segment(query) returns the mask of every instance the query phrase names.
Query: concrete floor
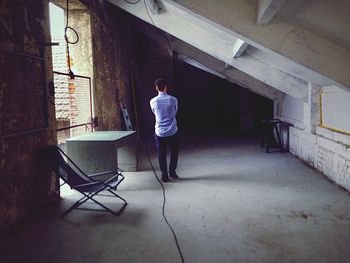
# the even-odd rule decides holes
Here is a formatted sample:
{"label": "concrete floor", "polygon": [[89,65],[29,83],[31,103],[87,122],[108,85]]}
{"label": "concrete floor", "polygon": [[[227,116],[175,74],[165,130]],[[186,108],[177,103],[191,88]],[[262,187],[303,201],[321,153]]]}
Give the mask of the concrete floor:
{"label": "concrete floor", "polygon": [[[245,138],[214,138],[183,138],[179,163],[178,173],[181,179],[165,184],[167,198],[166,213],[178,237],[186,262],[350,262],[350,196],[296,159],[288,153],[265,153],[259,146],[259,141]],[[92,212],[76,210],[67,215],[63,220],[58,215],[77,198],[77,194],[67,193],[58,206],[42,212],[26,220],[1,238],[0,249],[0,262],[173,262],[180,262],[173,238],[162,217],[162,193],[143,152],[141,160],[141,173],[125,173],[126,178],[119,190],[119,194],[127,199],[128,205],[121,216],[115,217],[108,213]],[[153,150],[152,157],[154,165],[159,168]]]}

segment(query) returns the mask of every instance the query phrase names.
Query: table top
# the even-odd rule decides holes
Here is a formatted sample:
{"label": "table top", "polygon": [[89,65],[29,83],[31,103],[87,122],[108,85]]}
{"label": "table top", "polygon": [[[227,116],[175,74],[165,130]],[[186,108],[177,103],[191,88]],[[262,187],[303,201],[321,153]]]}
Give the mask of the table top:
{"label": "table top", "polygon": [[279,124],[287,126],[294,126],[291,124],[286,122],[279,119],[267,119],[269,120],[265,120],[261,121],[264,123],[275,124]]}
{"label": "table top", "polygon": [[85,141],[94,142],[92,141],[100,142],[104,142],[104,141],[108,142],[112,142],[124,139],[125,138],[131,136],[135,134],[136,136],[136,131],[95,131],[97,132],[87,133],[82,135],[76,136],[66,140],[67,141]]}

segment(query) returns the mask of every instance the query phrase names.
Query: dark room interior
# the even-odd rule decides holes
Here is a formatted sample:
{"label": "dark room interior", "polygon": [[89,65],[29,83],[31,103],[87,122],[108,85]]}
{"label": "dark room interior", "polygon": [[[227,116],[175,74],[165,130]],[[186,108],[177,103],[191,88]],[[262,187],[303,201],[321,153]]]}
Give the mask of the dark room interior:
{"label": "dark room interior", "polygon": [[[348,118],[350,93],[350,41],[348,12],[350,5],[347,1],[242,0],[232,1],[170,0],[1,0],[0,8],[0,262],[334,262],[350,262],[350,123]],[[166,179],[162,167],[158,116],[151,100],[165,94],[177,98],[175,114],[177,143],[176,174],[170,152],[165,159],[170,168]],[[165,91],[160,90],[157,81],[161,78],[165,83]],[[175,146],[169,140],[171,155]]]}

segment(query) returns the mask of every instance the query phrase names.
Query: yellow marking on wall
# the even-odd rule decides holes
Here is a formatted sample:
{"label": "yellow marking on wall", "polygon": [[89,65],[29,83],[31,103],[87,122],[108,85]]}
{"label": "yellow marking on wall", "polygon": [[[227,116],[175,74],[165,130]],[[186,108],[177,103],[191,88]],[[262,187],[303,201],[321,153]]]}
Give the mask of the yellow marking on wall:
{"label": "yellow marking on wall", "polygon": [[323,119],[322,102],[322,94],[325,93],[336,93],[334,92],[325,92],[321,91],[320,94],[320,125],[319,127],[325,128],[331,130],[331,131],[347,135],[350,135],[350,132],[339,129],[325,125],[323,123]]}

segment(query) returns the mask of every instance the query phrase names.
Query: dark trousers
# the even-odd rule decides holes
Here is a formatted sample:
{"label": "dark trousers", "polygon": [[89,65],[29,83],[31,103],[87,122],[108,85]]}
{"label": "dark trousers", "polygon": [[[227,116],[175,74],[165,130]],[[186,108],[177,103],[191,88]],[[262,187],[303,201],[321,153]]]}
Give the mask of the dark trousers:
{"label": "dark trousers", "polygon": [[155,139],[158,151],[158,156],[160,168],[162,173],[162,177],[167,177],[168,175],[167,164],[167,160],[166,156],[167,152],[167,148],[169,145],[170,153],[170,157],[169,172],[170,176],[174,175],[177,166],[178,158],[178,133],[175,133],[174,135],[166,137],[160,137],[156,135],[155,134]]}

